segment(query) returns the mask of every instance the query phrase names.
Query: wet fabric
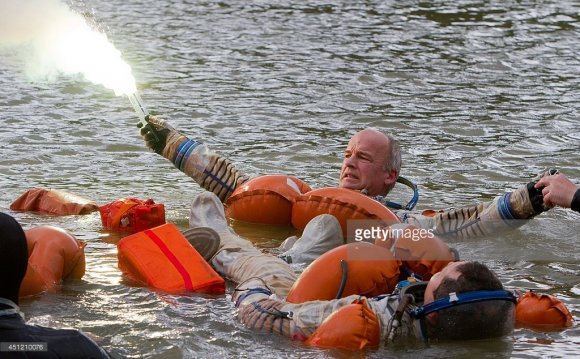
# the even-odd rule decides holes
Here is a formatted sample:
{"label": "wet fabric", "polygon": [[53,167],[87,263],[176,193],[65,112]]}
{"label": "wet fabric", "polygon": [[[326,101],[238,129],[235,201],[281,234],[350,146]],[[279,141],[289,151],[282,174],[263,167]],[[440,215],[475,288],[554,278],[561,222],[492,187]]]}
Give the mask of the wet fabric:
{"label": "wet fabric", "polygon": [[221,201],[226,201],[227,199],[240,184],[247,180],[235,166],[228,160],[208,150],[207,146],[200,142],[191,140],[172,128],[170,129],[165,146],[161,154],[169,160],[180,170],[195,180],[200,186],[217,195]]}
{"label": "wet fabric", "polygon": [[[247,327],[257,330],[280,334],[298,340],[305,340],[314,332],[331,313],[362,298],[356,294],[344,298],[327,301],[314,301],[298,304],[287,303],[284,299],[297,277],[289,264],[277,257],[263,254],[248,241],[241,238],[228,228],[222,205],[218,197],[211,193],[206,192],[194,198],[190,211],[190,226],[210,226],[220,234],[221,243],[218,252],[211,262],[215,269],[223,275],[238,284],[232,297],[238,308],[238,319]],[[377,314],[381,328],[381,337],[385,338],[394,313],[399,301],[397,296],[389,296],[376,300],[368,300],[366,305]],[[414,321],[405,315],[402,321],[401,336],[419,337],[419,333]]]}
{"label": "wet fabric", "polygon": [[415,211],[395,211],[396,215],[400,218],[402,222],[411,224],[420,228],[432,229],[434,235],[463,239],[494,235],[512,229],[520,227],[540,212],[535,210],[526,185],[522,185],[516,190],[497,197],[491,201],[455,209],[437,211],[432,215],[424,215]]}
{"label": "wet fabric", "polygon": [[19,358],[32,358],[47,359],[58,358],[62,359],[105,358],[111,357],[93,341],[81,332],[71,329],[55,329],[26,324],[20,315],[16,314],[0,316],[0,341],[5,343],[14,342],[43,343],[47,343],[47,351],[43,352],[5,352],[1,353],[1,357],[6,359]]}
{"label": "wet fabric", "polygon": [[44,212],[56,215],[82,215],[91,213],[98,210],[98,206],[95,202],[85,198],[62,190],[38,188],[33,188],[28,190],[20,196],[10,205],[10,209],[16,211],[35,211]]}
{"label": "wet fabric", "polygon": [[571,208],[573,211],[580,212],[580,189],[578,189],[575,193],[571,204]]}
{"label": "wet fabric", "polygon": [[341,227],[338,221],[334,216],[327,214],[323,214],[312,219],[305,228],[300,238],[290,237],[281,245],[281,248],[289,248],[279,256],[289,263],[300,263],[309,264],[320,256],[328,251],[341,245],[344,243]]}
{"label": "wet fabric", "polygon": [[[240,237],[229,227],[225,218],[224,208],[219,198],[211,192],[205,192],[194,199],[191,206],[189,223],[191,227],[209,227],[215,230],[220,236],[220,245],[217,253],[211,261],[212,266],[221,274],[244,287],[262,286],[266,283],[269,290],[281,297],[285,297],[297,277],[291,267],[281,259],[273,256],[266,256],[250,242]],[[242,291],[237,291],[233,296],[234,302]]]}
{"label": "wet fabric", "polygon": [[27,268],[28,254],[26,236],[20,225],[15,219],[8,215],[0,212],[0,271],[1,275],[0,280],[0,342],[43,342],[48,344],[48,352],[0,352],[0,358],[69,358],[73,359],[92,358],[109,358],[108,354],[89,338],[77,330],[54,329],[31,325],[27,325],[20,314],[20,310],[17,305],[19,288]]}
{"label": "wet fabric", "polygon": [[25,234],[21,226],[15,219],[8,215],[0,212],[0,272],[2,275],[0,278],[0,297],[8,299],[15,303],[18,303],[18,298],[19,288],[26,271],[28,259],[28,252]]}
{"label": "wet fabric", "polygon": [[[497,197],[493,200],[474,205],[456,209],[454,208],[435,212],[431,215],[426,215],[421,211],[394,210],[395,215],[404,223],[411,224],[419,228],[430,229],[437,235],[462,239],[485,236],[492,234],[496,235],[504,231],[522,226],[530,219],[539,214],[541,210],[534,208],[527,186],[523,185],[514,191]],[[228,160],[206,149],[204,152],[186,152],[183,161],[194,163],[204,163],[203,167],[190,165],[191,169],[186,170],[184,166],[176,166],[193,179],[203,188],[217,195],[224,202],[234,190],[249,178],[241,172]],[[173,129],[162,154],[173,163],[175,158],[179,158],[180,146],[193,141]]]}

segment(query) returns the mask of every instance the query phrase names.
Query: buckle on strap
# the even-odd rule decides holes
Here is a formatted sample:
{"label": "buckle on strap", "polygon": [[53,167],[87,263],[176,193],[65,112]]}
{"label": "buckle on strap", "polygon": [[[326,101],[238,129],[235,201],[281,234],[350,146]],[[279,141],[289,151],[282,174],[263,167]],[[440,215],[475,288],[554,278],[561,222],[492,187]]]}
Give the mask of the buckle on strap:
{"label": "buckle on strap", "polygon": [[459,305],[460,305],[485,301],[498,300],[510,301],[515,304],[517,303],[517,298],[513,292],[506,290],[499,290],[491,291],[483,290],[481,291],[472,291],[458,294],[454,292],[449,294],[450,295],[446,298],[439,299],[433,302],[415,309],[410,312],[411,316],[415,318],[420,318],[424,317],[430,313],[450,308]]}

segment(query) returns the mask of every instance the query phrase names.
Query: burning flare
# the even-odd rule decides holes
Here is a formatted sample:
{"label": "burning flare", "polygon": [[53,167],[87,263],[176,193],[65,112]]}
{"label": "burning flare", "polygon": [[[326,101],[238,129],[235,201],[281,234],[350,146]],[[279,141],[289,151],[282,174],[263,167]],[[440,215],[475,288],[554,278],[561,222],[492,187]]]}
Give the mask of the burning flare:
{"label": "burning flare", "polygon": [[0,46],[16,46],[25,59],[27,75],[34,80],[53,80],[60,74],[80,74],[93,83],[100,84],[114,91],[117,96],[134,94],[136,90],[135,80],[128,64],[123,61],[121,54],[108,39],[106,35],[89,26],[85,18],[71,9],[59,0],[0,0]]}

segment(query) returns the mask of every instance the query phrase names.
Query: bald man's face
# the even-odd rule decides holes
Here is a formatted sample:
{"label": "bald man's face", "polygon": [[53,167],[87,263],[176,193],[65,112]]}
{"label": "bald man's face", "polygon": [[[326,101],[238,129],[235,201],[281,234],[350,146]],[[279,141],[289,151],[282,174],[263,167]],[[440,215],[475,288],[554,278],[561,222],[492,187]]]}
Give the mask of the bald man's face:
{"label": "bald man's face", "polygon": [[387,157],[390,152],[390,140],[383,134],[374,130],[367,129],[359,132],[353,136],[349,142],[345,152],[341,170],[339,187],[360,190],[366,189],[370,196],[385,195],[389,187],[396,181],[398,173],[393,170],[389,171],[385,170],[385,165],[390,158]]}

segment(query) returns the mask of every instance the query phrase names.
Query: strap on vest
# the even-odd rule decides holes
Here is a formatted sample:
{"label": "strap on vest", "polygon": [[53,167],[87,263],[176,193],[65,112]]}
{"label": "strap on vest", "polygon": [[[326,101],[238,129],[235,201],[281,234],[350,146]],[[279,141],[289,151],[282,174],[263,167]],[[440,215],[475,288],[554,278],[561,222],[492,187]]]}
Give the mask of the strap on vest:
{"label": "strap on vest", "polygon": [[386,196],[378,196],[374,198],[384,205],[390,208],[398,210],[403,209],[408,210],[412,210],[416,205],[419,199],[419,191],[417,185],[405,177],[399,176],[396,182],[402,184],[411,188],[413,192],[413,196],[409,202],[404,206],[398,203],[386,200]]}

